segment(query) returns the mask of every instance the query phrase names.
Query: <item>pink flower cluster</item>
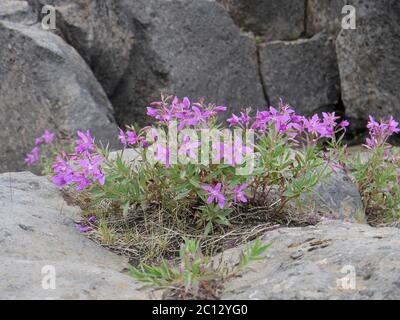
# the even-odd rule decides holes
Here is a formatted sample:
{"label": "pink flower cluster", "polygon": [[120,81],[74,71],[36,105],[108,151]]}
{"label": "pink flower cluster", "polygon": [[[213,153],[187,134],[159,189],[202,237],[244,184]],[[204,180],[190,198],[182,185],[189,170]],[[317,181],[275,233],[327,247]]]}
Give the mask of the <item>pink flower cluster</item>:
{"label": "pink flower cluster", "polygon": [[232,117],[227,120],[230,126],[239,126],[243,128],[250,128],[258,131],[264,134],[269,130],[269,126],[272,125],[277,132],[287,134],[289,137],[294,138],[304,133],[311,134],[312,137],[317,140],[321,138],[332,137],[335,131],[338,126],[343,129],[349,126],[349,122],[345,120],[339,123],[336,121],[341,117],[337,117],[334,113],[323,113],[321,118],[316,114],[309,118],[296,114],[294,110],[288,105],[284,104],[282,99],[279,104],[279,109],[272,107],[265,111],[257,111],[256,116],[254,120],[249,116],[250,110],[248,109],[243,112],[238,116],[233,114]]}
{"label": "pink flower cluster", "polygon": [[30,166],[31,166],[40,161],[40,158],[41,150],[39,146],[53,143],[53,142],[55,138],[55,134],[47,130],[46,130],[42,136],[35,139],[35,145],[36,145],[29,154],[28,153],[25,159],[25,163]]}
{"label": "pink flower cluster", "polygon": [[[218,183],[214,186],[208,185],[201,186],[202,190],[206,191],[208,196],[207,202],[208,204],[217,203],[221,210],[226,207],[226,196],[223,192],[224,187],[222,183]],[[243,203],[247,203],[247,197],[244,191],[248,186],[247,182],[246,184],[239,185],[235,186],[231,192],[233,195],[233,203],[236,204]]]}
{"label": "pink flower cluster", "polygon": [[103,186],[105,182],[105,177],[100,167],[104,160],[102,156],[95,154],[96,148],[94,141],[89,131],[85,132],[77,131],[78,138],[75,143],[75,152],[69,155],[64,152],[57,156],[55,161],[52,166],[54,174],[52,179],[53,183],[60,187],[63,187],[69,185],[74,185],[78,191],[84,190],[95,182],[97,182]]}
{"label": "pink flower cluster", "polygon": [[335,112],[331,113],[327,113],[323,112],[322,115],[322,120],[318,115],[314,115],[310,118],[302,117],[302,126],[300,126],[300,131],[305,131],[310,134],[311,134],[318,139],[321,138],[330,138],[334,136],[335,131],[338,126],[344,129],[349,126],[349,122],[345,120],[338,123],[337,121],[341,117],[336,116]]}
{"label": "pink flower cluster", "polygon": [[[245,156],[253,153],[253,148],[243,144],[241,137],[235,136],[234,141],[225,141],[213,142],[211,147],[214,151],[213,163],[218,164],[223,163],[235,167],[242,164]],[[184,136],[183,140],[178,147],[178,156],[183,156],[190,160],[198,161],[199,152],[199,148],[202,144],[198,141],[191,141],[190,136]],[[165,168],[171,168],[171,164],[172,152],[170,147],[159,143],[156,147],[155,152],[154,159],[167,167]]]}
{"label": "pink flower cluster", "polygon": [[398,122],[396,122],[392,116],[386,121],[378,122],[371,116],[369,116],[369,121],[367,127],[369,131],[369,136],[366,140],[366,147],[370,149],[380,146],[384,145],[387,141],[389,137],[400,132],[400,128],[398,128]]}
{"label": "pink flower cluster", "polygon": [[147,109],[147,115],[155,119],[159,122],[167,125],[176,120],[178,124],[178,130],[182,130],[186,128],[199,126],[203,127],[207,127],[207,122],[211,119],[217,116],[217,113],[224,112],[228,109],[224,106],[218,106],[210,105],[206,107],[199,103],[192,104],[186,96],[182,101],[177,97],[170,97],[165,101],[153,102]]}

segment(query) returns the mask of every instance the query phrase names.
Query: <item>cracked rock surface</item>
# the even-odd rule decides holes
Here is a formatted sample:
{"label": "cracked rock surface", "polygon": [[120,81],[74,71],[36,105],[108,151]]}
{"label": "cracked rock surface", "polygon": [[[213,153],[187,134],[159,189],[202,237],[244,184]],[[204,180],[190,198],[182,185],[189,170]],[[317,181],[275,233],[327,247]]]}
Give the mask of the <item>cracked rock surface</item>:
{"label": "cracked rock surface", "polygon": [[[0,299],[142,299],[149,298],[145,292],[137,290],[141,285],[135,282],[126,272],[122,272],[127,266],[127,261],[111,252],[92,242],[84,236],[75,228],[73,219],[78,209],[67,205],[58,190],[44,177],[39,177],[27,172],[0,174]],[[51,275],[47,266],[53,266],[55,271],[55,289],[43,289],[42,282],[46,285],[46,275]]]}
{"label": "cracked rock surface", "polygon": [[298,39],[304,33],[305,21],[305,0],[250,0],[216,0],[223,4],[237,25],[243,29],[251,31],[256,34],[262,35],[271,40],[291,40]]}
{"label": "cracked rock surface", "polygon": [[310,39],[301,39],[294,41],[272,41],[260,47],[261,71],[271,104],[277,106],[280,98],[294,107],[297,112],[303,114],[311,114],[323,108],[327,109],[332,108],[338,103],[340,95],[340,83],[336,57],[334,40],[326,34],[320,33]]}
{"label": "cracked rock surface", "polygon": [[[227,285],[223,299],[349,299],[400,299],[400,232],[398,228],[373,228],[367,225],[337,222],[325,222],[316,226],[301,228],[285,228],[268,232],[263,238],[263,243],[272,243],[271,247],[266,251],[266,259],[252,264],[252,271],[247,272],[240,278],[236,278]],[[239,254],[240,249],[233,249],[224,253],[226,259],[232,259]]]}
{"label": "cracked rock surface", "polygon": [[342,98],[349,118],[359,122],[361,127],[370,114],[378,118],[392,116],[398,119],[400,115],[400,92],[399,88],[400,78],[400,2],[393,0],[371,1],[354,0],[350,2],[357,8],[357,25],[356,30],[341,30],[337,37],[336,48],[340,73]]}

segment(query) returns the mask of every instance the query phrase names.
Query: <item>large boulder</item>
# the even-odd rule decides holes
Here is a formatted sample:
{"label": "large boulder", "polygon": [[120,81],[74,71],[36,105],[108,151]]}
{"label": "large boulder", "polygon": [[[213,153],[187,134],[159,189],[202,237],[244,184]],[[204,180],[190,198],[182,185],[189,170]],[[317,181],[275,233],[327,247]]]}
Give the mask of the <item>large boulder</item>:
{"label": "large boulder", "polygon": [[0,111],[1,115],[0,120],[0,172],[15,170],[19,170],[24,167],[24,156],[32,146],[34,138],[40,135],[47,129],[62,133],[73,133],[79,129],[91,129],[95,137],[104,143],[113,142],[116,137],[117,127],[113,118],[113,110],[103,90],[84,61],[73,48],[68,45],[59,37],[35,27],[28,27],[7,22],[0,22]]}
{"label": "large boulder", "polygon": [[340,92],[339,74],[335,52],[335,46],[333,38],[321,33],[309,39],[302,39],[294,41],[274,41],[263,45],[260,49],[261,70],[266,90],[272,105],[277,105],[280,98],[294,107],[298,113],[309,114],[324,108],[328,109],[339,102]]}
{"label": "large boulder", "polygon": [[[374,299],[384,300],[400,298],[399,274],[400,270],[400,233],[398,228],[373,228],[366,225],[337,222],[325,222],[316,226],[301,228],[285,228],[267,232],[263,238],[263,242],[273,244],[265,253],[266,259],[252,264],[252,270],[227,284],[223,299],[252,299],[256,300],[269,299],[307,299],[336,300],[340,299],[351,300],[361,299],[365,300]],[[241,249],[233,249],[224,253],[225,260],[236,261]]]}
{"label": "large boulder", "polygon": [[224,5],[236,23],[242,28],[253,32],[256,34],[265,36],[270,40],[291,40],[300,38],[304,31],[305,11],[305,0],[283,0],[279,1],[273,0],[217,0]]}
{"label": "large boulder", "polygon": [[[351,1],[357,9],[357,24],[355,30],[341,30],[338,36],[336,46],[341,82],[342,96],[347,115],[356,120],[366,120],[369,114],[379,117],[386,117],[390,115],[400,118],[400,92],[399,88],[400,78],[400,2],[395,0],[365,1]],[[365,124],[361,121],[360,126]]]}
{"label": "large boulder", "polygon": [[0,20],[2,20],[31,25],[35,24],[38,20],[38,15],[34,8],[29,5],[28,1],[16,0],[2,0],[0,8]]}
{"label": "large boulder", "polygon": [[[97,245],[88,239],[75,228],[74,221],[79,210],[66,204],[58,190],[44,177],[37,177],[29,172],[0,174],[0,217],[1,221],[0,232],[0,299],[144,299],[149,298],[148,293],[137,290],[141,285],[137,283],[124,271],[128,265],[127,260]],[[42,283],[46,284],[46,276],[52,276],[52,270],[55,270],[55,289],[42,288]]]}
{"label": "large boulder", "polygon": [[118,123],[144,122],[145,107],[152,101],[159,100],[160,92],[182,96],[188,96],[194,100],[204,96],[208,101],[229,106],[232,112],[246,106],[263,107],[266,103],[259,75],[255,40],[251,35],[242,33],[222,6],[215,1],[181,0],[162,1],[158,0],[122,0],[119,4],[130,16],[134,27],[135,43],[132,50],[130,66],[112,97],[112,102],[116,110]]}
{"label": "large boulder", "polygon": [[133,40],[133,36],[129,21],[124,15],[126,10],[119,5],[119,1],[109,0],[33,0],[42,5],[51,5],[55,7],[57,14],[56,32],[60,33],[70,45],[76,49],[88,64],[108,95],[112,95],[121,78],[128,67]]}
{"label": "large boulder", "polygon": [[310,221],[318,221],[323,218],[350,222],[365,223],[366,221],[366,216],[362,198],[357,187],[345,173],[338,170],[331,172],[329,176],[323,179],[314,187],[312,192],[302,194],[299,200],[296,204],[296,210],[308,216]]}

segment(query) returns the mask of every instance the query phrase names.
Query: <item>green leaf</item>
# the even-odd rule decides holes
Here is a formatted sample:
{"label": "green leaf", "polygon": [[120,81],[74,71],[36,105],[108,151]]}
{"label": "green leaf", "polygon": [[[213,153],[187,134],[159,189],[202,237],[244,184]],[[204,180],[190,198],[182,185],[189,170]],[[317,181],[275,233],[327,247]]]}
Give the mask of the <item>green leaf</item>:
{"label": "green leaf", "polygon": [[204,236],[208,236],[211,232],[213,229],[213,225],[212,221],[209,221],[206,226],[205,230],[204,231]]}

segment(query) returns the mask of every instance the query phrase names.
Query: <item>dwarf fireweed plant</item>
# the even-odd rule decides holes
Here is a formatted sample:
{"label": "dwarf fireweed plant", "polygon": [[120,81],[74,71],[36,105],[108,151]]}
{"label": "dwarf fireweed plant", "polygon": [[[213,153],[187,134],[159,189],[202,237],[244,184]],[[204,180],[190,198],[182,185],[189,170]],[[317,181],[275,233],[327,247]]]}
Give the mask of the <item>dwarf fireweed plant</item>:
{"label": "dwarf fireweed plant", "polygon": [[367,127],[369,131],[369,136],[366,140],[365,147],[366,152],[346,162],[357,184],[363,199],[365,207],[372,223],[393,222],[400,219],[400,190],[399,186],[400,178],[400,173],[399,168],[400,160],[398,152],[388,141],[391,136],[400,132],[397,122],[391,117],[386,121],[377,122],[371,115]]}
{"label": "dwarf fireweed plant", "polygon": [[68,144],[65,139],[60,142],[53,133],[47,131],[36,140],[36,145],[25,161],[30,165],[41,164],[54,183],[83,208],[84,220],[78,223],[78,229],[105,245],[150,264],[160,262],[162,258],[176,257],[183,238],[200,239],[201,251],[211,254],[256,238],[276,224],[290,224],[293,220],[293,203],[300,200],[302,194],[311,192],[317,184],[339,169],[348,172],[358,185],[368,212],[376,212],[392,219],[398,217],[400,194],[398,186],[398,158],[394,149],[388,143],[388,138],[399,131],[393,118],[380,123],[371,118],[369,124],[370,136],[366,143],[368,159],[349,160],[341,140],[349,123],[330,112],[308,117],[300,115],[281,100],[278,106],[264,109],[244,109],[228,116],[225,122],[217,120],[227,111],[227,107],[204,103],[203,99],[193,104],[189,99],[170,96],[150,104],[145,111],[154,124],[143,128],[128,126],[120,130],[117,138],[121,143],[121,152],[112,152],[98,145],[89,131],[78,131],[76,139]]}
{"label": "dwarf fireweed plant", "polygon": [[[224,126],[218,122],[218,115],[227,111],[227,107],[201,102],[193,103],[187,98],[181,99],[170,96],[153,103],[147,109],[147,115],[154,120],[154,125],[138,129],[131,126],[121,129],[118,137],[124,150],[115,155],[97,145],[89,131],[78,131],[76,141],[55,153],[53,148],[45,153],[51,163],[51,179],[59,187],[76,193],[83,192],[94,208],[101,206],[107,214],[112,212],[126,219],[149,220],[173,230],[189,229],[191,234],[199,232],[206,236],[225,232],[239,221],[257,219],[263,216],[267,221],[271,215],[284,222],[284,212],[289,203],[299,198],[302,193],[310,192],[319,181],[328,175],[331,167],[335,166],[335,160],[329,158],[320,146],[327,141],[335,145],[337,136],[343,133],[348,124],[333,113],[324,113],[320,116],[305,117],[298,114],[281,100],[277,108],[271,107],[265,110],[244,109],[238,114],[232,114]],[[27,157],[26,162],[31,165],[41,160],[39,154],[54,141],[54,134],[47,132],[37,140],[37,145]],[[135,159],[125,160],[124,155],[129,148],[136,153]],[[262,207],[260,212],[242,213]],[[150,217],[152,212],[158,218]]]}

